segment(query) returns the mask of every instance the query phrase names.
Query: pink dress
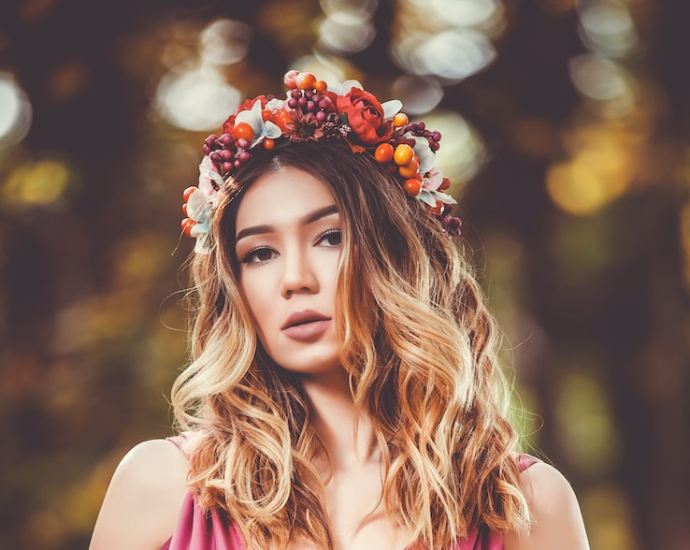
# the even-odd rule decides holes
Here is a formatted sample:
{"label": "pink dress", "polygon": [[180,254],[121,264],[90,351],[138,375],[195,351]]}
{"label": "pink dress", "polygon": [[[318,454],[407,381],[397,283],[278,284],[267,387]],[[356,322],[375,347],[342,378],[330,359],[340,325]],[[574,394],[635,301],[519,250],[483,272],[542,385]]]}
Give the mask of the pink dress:
{"label": "pink dress", "polygon": [[[246,550],[239,530],[236,525],[227,521],[213,509],[205,513],[198,505],[189,491],[185,497],[177,527],[171,538],[159,550]],[[501,532],[484,532],[474,529],[468,538],[458,542],[449,550],[504,550],[503,539]],[[517,458],[520,472],[540,461],[530,455],[520,454]],[[179,448],[184,440],[184,436],[167,438]]]}

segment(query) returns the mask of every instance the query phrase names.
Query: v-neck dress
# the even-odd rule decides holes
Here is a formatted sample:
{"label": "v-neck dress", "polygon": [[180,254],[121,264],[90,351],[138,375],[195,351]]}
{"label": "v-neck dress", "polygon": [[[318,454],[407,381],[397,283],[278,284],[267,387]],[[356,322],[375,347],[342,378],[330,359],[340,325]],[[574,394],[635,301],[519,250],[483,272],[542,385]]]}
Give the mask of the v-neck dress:
{"label": "v-neck dress", "polygon": [[[236,524],[228,521],[216,509],[203,510],[196,501],[192,493],[188,491],[185,497],[176,529],[171,538],[159,550],[246,550],[240,531]],[[504,550],[503,538],[502,533],[498,532],[474,529],[467,538],[456,542],[449,550]],[[519,470],[523,471],[540,460],[527,454],[519,454],[518,459]],[[186,438],[182,435],[167,439],[182,450],[182,445]]]}

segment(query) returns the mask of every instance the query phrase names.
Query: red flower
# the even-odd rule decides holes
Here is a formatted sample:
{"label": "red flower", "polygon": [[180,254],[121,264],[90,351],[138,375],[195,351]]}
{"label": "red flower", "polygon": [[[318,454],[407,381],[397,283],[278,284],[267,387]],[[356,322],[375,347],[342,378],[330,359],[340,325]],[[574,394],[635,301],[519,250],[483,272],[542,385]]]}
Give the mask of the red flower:
{"label": "red flower", "polygon": [[251,99],[246,99],[244,103],[236,110],[235,114],[229,116],[222,126],[222,133],[232,134],[234,126],[236,115],[243,111],[250,110],[255,102],[260,99],[262,108],[266,105],[267,99],[265,95],[260,95],[255,98]]}
{"label": "red flower", "polygon": [[224,123],[222,127],[222,133],[225,134],[232,134],[232,132],[234,128],[234,124],[236,116],[237,115],[230,115],[226,121]]}
{"label": "red flower", "polygon": [[349,141],[359,142],[364,145],[371,146],[377,145],[389,139],[392,131],[392,126],[390,122],[384,122],[384,112],[382,106],[373,95],[358,88],[354,88],[345,96],[337,96],[336,105],[337,113],[347,115],[348,125],[353,129],[348,137]]}
{"label": "red flower", "polygon": [[265,95],[260,95],[252,99],[246,99],[244,103],[237,109],[236,114],[242,111],[249,110],[251,109],[254,103],[260,99],[262,108],[267,104],[267,100]]}

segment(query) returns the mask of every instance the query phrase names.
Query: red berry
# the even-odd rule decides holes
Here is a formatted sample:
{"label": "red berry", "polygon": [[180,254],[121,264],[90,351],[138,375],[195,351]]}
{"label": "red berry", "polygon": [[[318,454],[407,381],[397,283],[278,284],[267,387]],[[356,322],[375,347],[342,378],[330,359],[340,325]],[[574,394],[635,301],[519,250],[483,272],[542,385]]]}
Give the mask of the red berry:
{"label": "red berry", "polygon": [[317,93],[322,94],[327,91],[327,84],[325,81],[319,80],[315,82],[313,86]]}
{"label": "red berry", "polygon": [[416,179],[412,178],[406,180],[404,184],[404,189],[410,196],[415,197],[420,194],[421,188],[421,183]]}
{"label": "red berry", "polygon": [[191,237],[191,230],[192,228],[197,222],[189,218],[186,218],[182,220],[181,225],[182,230],[186,235]]}
{"label": "red berry", "polygon": [[189,198],[193,192],[197,190],[197,187],[193,186],[186,188],[183,194],[183,198],[186,204],[189,200]]}
{"label": "red berry", "polygon": [[313,90],[316,80],[315,76],[310,73],[301,73],[294,79],[297,83],[297,87],[302,90]]}
{"label": "red berry", "polygon": [[407,178],[412,178],[419,173],[419,163],[414,156],[409,163],[403,166],[399,166],[398,171],[401,176]]}
{"label": "red berry", "polygon": [[288,130],[287,125],[293,121],[292,117],[288,111],[280,111],[277,116],[275,121],[283,133]]}
{"label": "red berry", "polygon": [[375,152],[375,156],[376,160],[382,163],[389,163],[393,158],[395,151],[394,147],[389,143],[383,143],[378,146]]}
{"label": "red berry", "polygon": [[248,141],[248,142],[252,142],[254,138],[254,131],[251,126],[247,123],[243,122],[235,126],[232,133],[233,137],[237,140],[244,139]]}

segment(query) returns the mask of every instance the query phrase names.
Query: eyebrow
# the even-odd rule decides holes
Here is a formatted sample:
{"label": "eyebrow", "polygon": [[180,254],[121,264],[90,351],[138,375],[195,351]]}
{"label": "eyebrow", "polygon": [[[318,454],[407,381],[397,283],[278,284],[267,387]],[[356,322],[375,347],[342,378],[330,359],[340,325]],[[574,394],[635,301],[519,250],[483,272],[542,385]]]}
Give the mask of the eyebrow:
{"label": "eyebrow", "polygon": [[[304,226],[311,224],[327,216],[338,213],[338,207],[334,204],[313,211],[303,216],[299,220],[299,225]],[[245,228],[238,232],[234,241],[238,243],[240,239],[254,235],[275,232],[275,227],[271,225],[258,225]]]}

